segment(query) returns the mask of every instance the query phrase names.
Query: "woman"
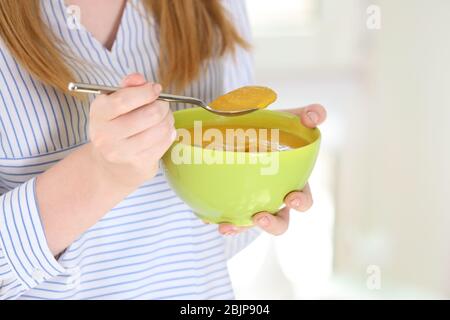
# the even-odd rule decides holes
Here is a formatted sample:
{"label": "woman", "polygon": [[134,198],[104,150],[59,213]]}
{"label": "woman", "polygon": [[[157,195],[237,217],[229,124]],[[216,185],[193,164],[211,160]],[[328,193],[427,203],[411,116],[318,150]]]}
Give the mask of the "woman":
{"label": "woman", "polygon": [[[1,140],[0,177],[0,299],[228,299],[233,297],[225,261],[259,234],[254,229],[244,230],[225,224],[218,227],[202,223],[170,189],[158,168],[158,162],[174,139],[173,117],[168,104],[157,100],[163,84],[167,91],[174,91],[209,101],[228,90],[251,82],[251,61],[248,50],[249,29],[242,1],[195,0],[184,1],[136,0],[5,0],[0,2],[0,136]],[[311,196],[307,187],[303,192],[293,192],[286,197],[287,206],[276,217],[266,213],[255,214],[255,224],[274,235],[286,231],[290,207],[303,211],[311,206]],[[71,95],[65,90],[68,80],[115,85],[121,83],[123,88],[116,93],[87,99]],[[314,105],[294,111],[307,126],[315,126],[325,119],[323,107]],[[81,12],[81,26],[73,21],[70,12]],[[188,107],[174,104],[175,109]]]}

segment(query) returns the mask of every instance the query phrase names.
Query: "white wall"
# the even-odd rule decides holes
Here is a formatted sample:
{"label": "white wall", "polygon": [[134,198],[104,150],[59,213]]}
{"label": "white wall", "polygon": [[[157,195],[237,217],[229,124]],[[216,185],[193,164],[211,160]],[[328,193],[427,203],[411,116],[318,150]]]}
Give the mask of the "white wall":
{"label": "white wall", "polygon": [[[450,0],[303,0],[316,13],[298,30],[266,33],[267,28],[281,21],[267,16],[267,24],[255,32],[255,47],[258,83],[271,86],[279,92],[279,100],[275,108],[300,106],[312,102],[322,102],[329,110],[329,120],[321,129],[324,136],[319,162],[311,179],[316,203],[309,215],[295,214],[289,233],[281,238],[264,237],[230,262],[231,272],[239,298],[313,298],[317,297],[384,298],[407,298],[450,297],[450,68]],[[368,30],[366,26],[368,5],[378,5],[381,10],[381,30]],[[368,278],[367,269],[372,264],[381,269],[381,290],[369,290],[366,284]],[[267,0],[249,0],[262,6]]]}
{"label": "white wall", "polygon": [[382,15],[382,26],[380,31],[366,31],[372,42],[368,60],[367,78],[370,91],[369,100],[367,116],[368,130],[362,131],[353,125],[350,134],[368,136],[367,141],[356,148],[348,143],[341,154],[337,190],[336,271],[364,291],[367,265],[371,264],[380,265],[382,274],[382,290],[372,294],[396,297],[420,297],[450,295],[450,270],[449,266],[450,240],[449,208],[450,188],[450,45],[448,33],[450,29],[450,2],[445,0],[423,1],[419,0],[372,1],[380,6]]}

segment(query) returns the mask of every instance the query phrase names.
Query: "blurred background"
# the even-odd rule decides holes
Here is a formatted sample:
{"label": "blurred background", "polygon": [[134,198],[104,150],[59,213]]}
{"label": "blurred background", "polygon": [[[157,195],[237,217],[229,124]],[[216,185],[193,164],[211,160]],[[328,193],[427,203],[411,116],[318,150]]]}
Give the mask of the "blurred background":
{"label": "blurred background", "polygon": [[313,209],[306,213],[292,212],[290,230],[281,237],[262,236],[229,262],[237,299],[302,299],[317,298],[346,299],[450,298],[450,223],[449,218],[450,178],[450,42],[448,35],[450,28],[450,1],[446,0],[279,0],[247,0],[255,44],[256,82],[274,88],[279,94],[279,99],[272,109],[303,106],[315,102],[323,104],[328,109],[329,119],[321,128],[323,140],[318,162],[310,182],[315,202]]}

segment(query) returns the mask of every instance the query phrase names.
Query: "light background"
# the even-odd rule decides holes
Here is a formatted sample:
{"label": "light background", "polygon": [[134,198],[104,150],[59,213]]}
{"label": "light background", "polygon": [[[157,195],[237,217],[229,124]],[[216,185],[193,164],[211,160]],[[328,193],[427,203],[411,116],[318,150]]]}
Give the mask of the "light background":
{"label": "light background", "polygon": [[[310,182],[315,202],[313,209],[306,213],[291,212],[291,229],[281,237],[262,236],[228,263],[238,299],[371,298],[450,298],[450,228],[448,200],[450,196],[450,46],[448,34],[450,27],[450,1],[444,0],[278,0],[247,0],[254,33],[257,84],[273,87],[280,95],[272,109],[302,106],[316,101],[326,106],[330,117],[322,128],[323,142],[318,162]],[[381,10],[381,29],[371,29],[366,26],[374,5]],[[369,285],[374,280],[381,285],[375,289]]]}

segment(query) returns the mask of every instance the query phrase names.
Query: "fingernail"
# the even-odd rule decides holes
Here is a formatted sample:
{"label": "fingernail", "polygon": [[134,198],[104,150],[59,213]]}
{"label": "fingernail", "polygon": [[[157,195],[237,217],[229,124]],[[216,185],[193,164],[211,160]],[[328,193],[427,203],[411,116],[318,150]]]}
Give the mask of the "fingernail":
{"label": "fingernail", "polygon": [[236,226],[232,225],[227,225],[223,227],[223,233],[224,235],[228,235],[233,234],[238,231],[238,228]]}
{"label": "fingernail", "polygon": [[269,220],[268,218],[264,216],[264,217],[261,218],[257,220],[258,225],[263,226],[261,227],[265,227],[269,225]]}
{"label": "fingernail", "polygon": [[157,84],[153,84],[153,89],[155,93],[155,94],[159,95],[160,94],[162,90],[162,86],[160,84],[156,83]]}
{"label": "fingernail", "polygon": [[290,206],[293,208],[297,208],[300,207],[301,203],[302,202],[298,199],[295,199],[290,202]]}
{"label": "fingernail", "polygon": [[319,121],[319,115],[315,112],[310,111],[310,112],[307,113],[307,115],[311,121],[315,124],[317,124]]}
{"label": "fingernail", "polygon": [[133,75],[129,75],[125,76],[122,80],[123,82],[127,82],[132,76]]}

